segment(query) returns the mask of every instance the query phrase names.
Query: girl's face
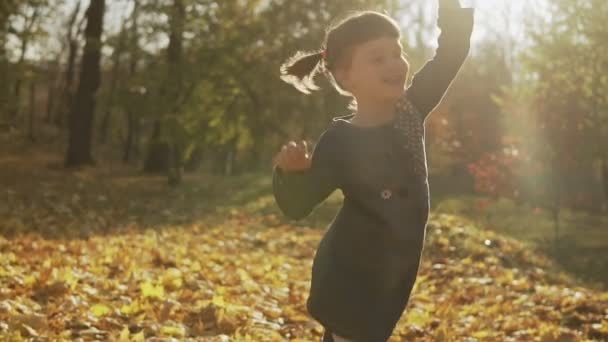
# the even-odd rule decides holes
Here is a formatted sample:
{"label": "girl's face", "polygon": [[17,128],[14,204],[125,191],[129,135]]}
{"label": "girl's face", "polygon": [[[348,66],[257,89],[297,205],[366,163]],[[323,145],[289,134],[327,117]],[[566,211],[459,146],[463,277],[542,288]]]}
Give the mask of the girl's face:
{"label": "girl's face", "polygon": [[396,100],[403,93],[409,67],[402,50],[402,46],[399,39],[394,37],[380,37],[355,46],[352,51],[350,66],[346,69],[339,70],[337,76],[344,87],[357,98],[358,103],[362,100],[377,102]]}

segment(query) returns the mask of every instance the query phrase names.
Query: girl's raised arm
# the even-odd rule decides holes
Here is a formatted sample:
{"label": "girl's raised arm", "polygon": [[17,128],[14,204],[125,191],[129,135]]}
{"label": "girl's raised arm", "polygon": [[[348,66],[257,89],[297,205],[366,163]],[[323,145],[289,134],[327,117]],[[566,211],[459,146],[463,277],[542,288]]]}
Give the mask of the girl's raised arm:
{"label": "girl's raised arm", "polygon": [[278,206],[284,215],[294,220],[299,220],[309,215],[315,207],[326,199],[335,190],[340,186],[337,159],[339,155],[336,143],[338,142],[335,135],[336,131],[326,130],[320,137],[314,148],[311,160],[311,165],[309,169],[302,171],[286,171],[277,166],[273,167],[273,193]]}
{"label": "girl's raised arm", "polygon": [[438,40],[438,47],[433,58],[426,63],[413,77],[412,83],[406,92],[406,96],[421,113],[424,120],[428,115],[439,103],[467,57],[470,47],[470,39],[472,32],[474,20],[474,8],[461,8],[459,0],[439,0],[438,20],[437,24],[441,31]]}

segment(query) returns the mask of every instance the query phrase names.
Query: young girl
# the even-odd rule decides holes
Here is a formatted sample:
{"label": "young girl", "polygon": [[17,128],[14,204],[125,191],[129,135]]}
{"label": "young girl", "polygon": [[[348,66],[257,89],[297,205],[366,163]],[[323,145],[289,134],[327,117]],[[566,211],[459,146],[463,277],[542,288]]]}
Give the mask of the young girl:
{"label": "young girl", "polygon": [[386,15],[371,11],[360,12],[347,18],[328,31],[320,51],[308,54],[299,52],[281,67],[283,79],[305,93],[317,88],[312,80],[317,72],[322,71],[341,94],[352,96],[354,113],[334,118],[318,140],[311,157],[305,142],[288,142],[273,159],[273,191],[278,206],[287,217],[298,220],[307,216],[337,188],[344,193],[344,202],[319,245],[313,263],[310,294],[307,303],[307,311],[326,328],[323,341],[383,342],[389,339],[408,302],[418,271],[430,206],[427,168],[424,142],[425,136],[424,122],[429,113],[437,106],[468,55],[473,24],[473,8],[461,8],[459,0],[439,0],[438,26],[441,30],[436,53],[413,78],[411,85],[405,89],[409,65],[403,55],[398,24]]}

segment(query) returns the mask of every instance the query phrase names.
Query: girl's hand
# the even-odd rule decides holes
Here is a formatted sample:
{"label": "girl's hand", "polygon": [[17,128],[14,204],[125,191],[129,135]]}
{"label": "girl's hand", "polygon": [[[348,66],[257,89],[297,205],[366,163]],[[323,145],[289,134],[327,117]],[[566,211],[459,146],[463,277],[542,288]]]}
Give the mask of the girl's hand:
{"label": "girl's hand", "polygon": [[273,159],[273,166],[277,166],[286,171],[300,171],[309,169],[311,164],[311,157],[308,152],[308,146],[306,141],[304,140],[298,143],[291,141],[289,143],[282,146],[281,151],[278,152]]}
{"label": "girl's hand", "polygon": [[439,7],[444,9],[453,8],[460,8],[461,6],[459,0],[439,0]]}

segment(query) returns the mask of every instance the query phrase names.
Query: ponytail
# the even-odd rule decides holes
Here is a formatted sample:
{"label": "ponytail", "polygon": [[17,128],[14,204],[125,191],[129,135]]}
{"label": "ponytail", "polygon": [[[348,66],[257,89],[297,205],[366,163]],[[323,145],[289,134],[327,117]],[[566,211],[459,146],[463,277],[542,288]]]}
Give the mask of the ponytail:
{"label": "ponytail", "polygon": [[309,95],[311,90],[319,90],[319,88],[314,82],[314,78],[318,72],[322,70],[324,55],[323,50],[315,52],[305,52],[299,51],[280,66],[281,79],[290,84],[300,91]]}

